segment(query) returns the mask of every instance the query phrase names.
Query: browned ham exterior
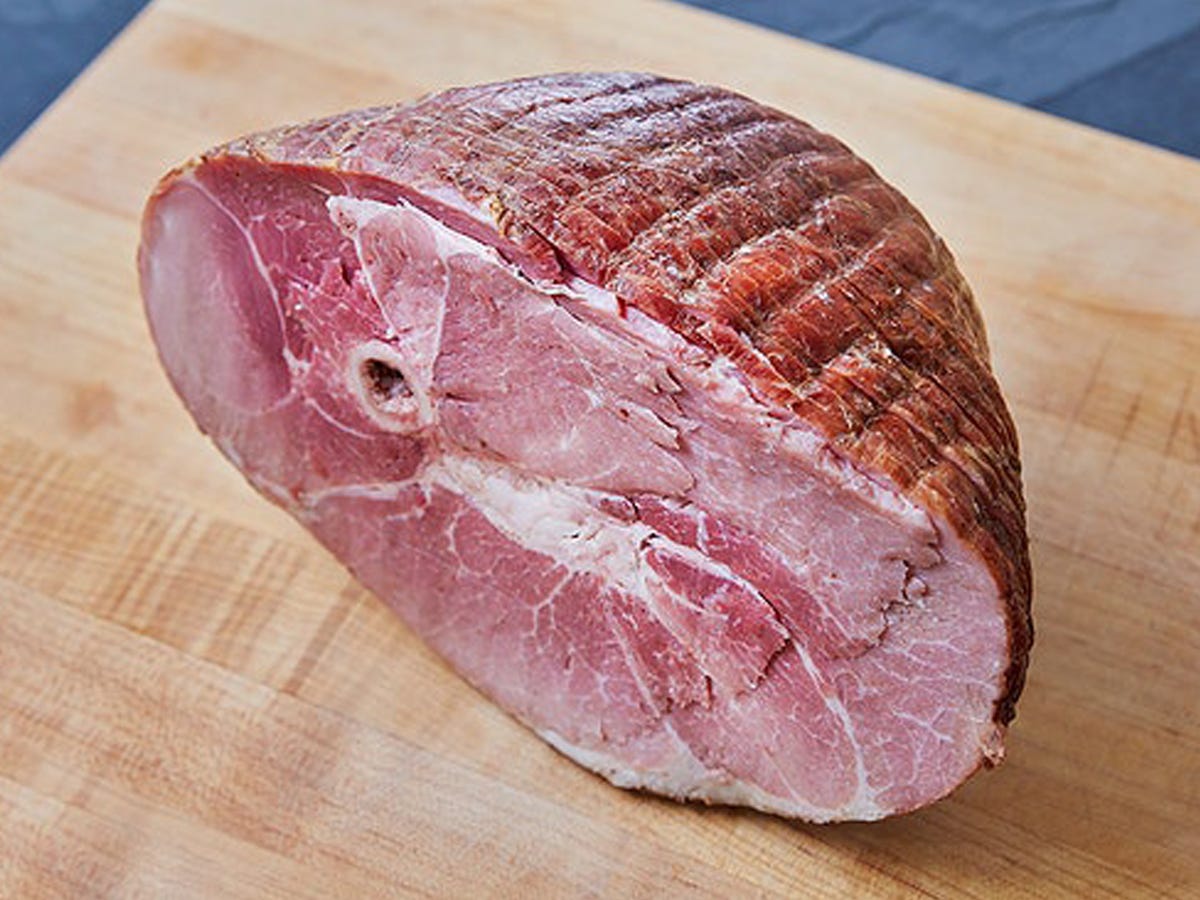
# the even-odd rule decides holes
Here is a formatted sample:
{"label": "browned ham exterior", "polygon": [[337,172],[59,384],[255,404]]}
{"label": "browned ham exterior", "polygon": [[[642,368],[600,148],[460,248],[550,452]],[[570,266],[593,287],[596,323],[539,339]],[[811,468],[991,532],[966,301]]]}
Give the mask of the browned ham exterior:
{"label": "browned ham exterior", "polygon": [[1030,577],[1016,433],[991,371],[982,320],[948,250],[912,205],[842,144],[794,118],[724,89],[625,73],[556,75],[447,91],[408,105],[366,110],[252,136],[211,151],[165,177],[147,205],[139,260],[146,310],[167,374],[199,425],[258,490],[287,509],[469,681],[569,757],[623,786],[822,821],[878,818],[928,804],[1001,755],[1031,646]]}

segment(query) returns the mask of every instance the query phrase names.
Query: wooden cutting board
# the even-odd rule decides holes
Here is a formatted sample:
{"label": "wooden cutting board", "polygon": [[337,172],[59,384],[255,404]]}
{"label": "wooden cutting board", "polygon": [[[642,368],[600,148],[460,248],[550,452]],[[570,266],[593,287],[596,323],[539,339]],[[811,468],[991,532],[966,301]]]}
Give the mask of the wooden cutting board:
{"label": "wooden cutting board", "polygon": [[[392,895],[893,895],[910,891],[944,896],[1197,894],[1200,873],[1200,164],[673,4],[633,2],[288,3],[283,0],[158,0],[0,163],[0,896],[373,896]],[[841,135],[911,196],[956,249],[989,323],[996,364],[1023,436],[1036,583],[1037,646],[1006,763],[929,810],[881,824],[813,828],[743,811],[689,807],[618,791],[567,762],[464,685],[288,518],[254,495],[191,425],[160,372],[141,315],[133,263],[140,206],[159,173],[197,150],[245,131],[473,81],[581,67],[639,67],[733,86]]]}

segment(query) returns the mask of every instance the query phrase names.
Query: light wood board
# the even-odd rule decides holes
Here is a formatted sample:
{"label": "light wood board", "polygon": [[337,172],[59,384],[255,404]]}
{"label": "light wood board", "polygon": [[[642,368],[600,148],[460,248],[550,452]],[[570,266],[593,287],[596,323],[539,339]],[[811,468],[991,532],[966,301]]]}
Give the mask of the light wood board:
{"label": "light wood board", "polygon": [[[889,896],[909,891],[952,897],[1197,895],[1200,875],[1200,164],[673,4],[632,2],[287,3],[282,0],[158,0],[0,162],[0,895],[314,897],[408,894]],[[245,131],[466,83],[534,72],[592,67],[649,69],[737,87],[839,134],[910,195],[957,251],[988,321],[996,365],[1022,434],[1035,568],[1037,646],[1006,763],[925,812],[875,825],[808,827],[744,811],[687,807],[618,791],[567,762],[464,685],[291,521],[255,495],[195,430],[160,373],[141,315],[133,261],[141,203],[161,172],[198,150]]]}

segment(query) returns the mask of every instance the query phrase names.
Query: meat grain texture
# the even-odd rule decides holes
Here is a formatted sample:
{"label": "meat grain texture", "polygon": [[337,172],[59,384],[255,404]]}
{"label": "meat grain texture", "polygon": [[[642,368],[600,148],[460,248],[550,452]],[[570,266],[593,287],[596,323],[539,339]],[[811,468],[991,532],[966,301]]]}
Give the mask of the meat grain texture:
{"label": "meat grain texture", "polygon": [[146,311],[166,372],[196,421],[257,489],[290,512],[469,681],[569,757],[619,785],[820,821],[878,818],[931,803],[1001,755],[1031,646],[1030,575],[1016,432],[991,371],[982,320],[948,250],[913,206],[842,144],[799,120],[729,91],[639,73],[555,75],[445,91],[407,105],[365,110],[250,136],[208,152],[164,177],[146,208],[139,260]]}

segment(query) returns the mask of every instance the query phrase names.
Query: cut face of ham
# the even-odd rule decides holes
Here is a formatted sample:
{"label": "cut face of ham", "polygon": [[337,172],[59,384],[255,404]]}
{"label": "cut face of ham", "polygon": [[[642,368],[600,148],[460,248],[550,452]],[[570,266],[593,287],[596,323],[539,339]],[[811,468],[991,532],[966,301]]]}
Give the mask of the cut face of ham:
{"label": "cut face of ham", "polygon": [[1028,562],[1015,432],[988,366],[983,324],[947,250],[907,202],[839,143],[792,118],[721,89],[623,73],[551,76],[445,92],[405,106],[365,111],[241,139],[168,174],[147,205],[139,260],[146,311],[166,372],[198,424],[256,488],[292,514],[469,681],[563,753],[621,786],[819,820],[875,819],[943,797],[982,764],[999,761],[1031,644]]}

